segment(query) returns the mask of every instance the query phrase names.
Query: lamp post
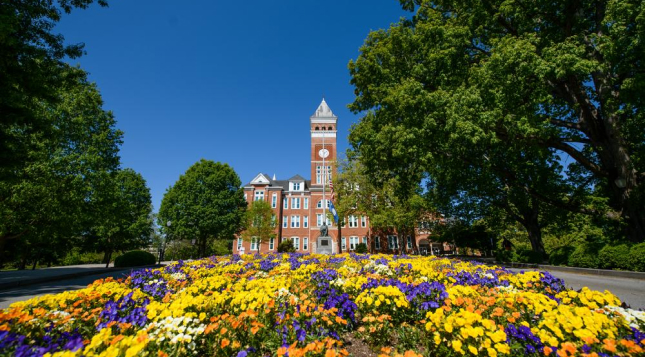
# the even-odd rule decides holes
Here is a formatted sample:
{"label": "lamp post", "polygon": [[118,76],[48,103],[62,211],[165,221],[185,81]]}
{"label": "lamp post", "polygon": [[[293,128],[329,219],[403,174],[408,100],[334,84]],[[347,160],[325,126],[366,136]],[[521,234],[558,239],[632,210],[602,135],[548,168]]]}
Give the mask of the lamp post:
{"label": "lamp post", "polygon": [[[165,247],[168,233],[166,232],[161,239],[161,244],[159,254],[159,265],[163,261],[165,252]],[[168,221],[166,224],[166,225],[169,229],[171,225],[171,221]]]}

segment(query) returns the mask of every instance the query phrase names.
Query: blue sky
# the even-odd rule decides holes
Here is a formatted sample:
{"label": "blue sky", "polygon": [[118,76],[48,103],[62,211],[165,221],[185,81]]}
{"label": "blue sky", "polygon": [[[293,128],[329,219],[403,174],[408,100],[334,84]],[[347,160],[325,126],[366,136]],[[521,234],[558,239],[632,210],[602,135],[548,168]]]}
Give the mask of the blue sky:
{"label": "blue sky", "polygon": [[105,102],[105,108],[114,112],[119,128],[125,132],[121,155],[123,166],[132,168],[142,174],[150,187],[155,211],[159,209],[164,192],[194,163],[203,158],[227,163],[235,169],[244,185],[260,171],[285,179],[297,174],[309,179],[309,116],[313,114],[323,96],[339,119],[339,153],[348,149],[347,136],[351,125],[360,119],[345,107],[355,99],[346,64],[358,56],[360,47],[370,30],[386,28],[408,14],[403,11],[396,0],[260,1],[175,1],[157,0],[111,1],[108,9],[96,6],[64,16],[56,30],[64,36],[67,43],[85,43],[86,55],[70,62],[89,72],[91,80],[97,83]]}

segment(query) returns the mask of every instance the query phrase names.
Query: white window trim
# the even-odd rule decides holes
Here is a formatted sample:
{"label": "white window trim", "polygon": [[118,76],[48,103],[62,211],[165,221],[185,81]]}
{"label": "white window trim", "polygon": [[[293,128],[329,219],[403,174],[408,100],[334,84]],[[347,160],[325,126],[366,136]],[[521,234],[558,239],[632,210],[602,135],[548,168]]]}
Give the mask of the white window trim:
{"label": "white window trim", "polygon": [[288,228],[288,217],[283,215],[283,220],[282,227],[284,228]]}
{"label": "white window trim", "polygon": [[309,227],[308,222],[308,216],[303,216],[303,228],[307,228]]}
{"label": "white window trim", "polygon": [[349,239],[350,246],[350,250],[352,250],[352,251],[356,249],[356,245],[359,244],[359,237],[357,236],[350,236]]}
{"label": "white window trim", "polygon": [[242,238],[238,238],[237,241],[237,250],[239,251],[242,247],[243,242]]}
{"label": "white window trim", "polygon": [[300,209],[300,198],[296,197],[292,197],[291,200],[291,208],[294,209]]}
{"label": "white window trim", "polygon": [[274,250],[275,240],[276,239],[272,237],[271,239],[270,237],[269,246],[269,250]]}
{"label": "white window trim", "polygon": [[300,246],[299,237],[291,237],[292,242],[294,247],[296,250],[300,250]]}
{"label": "white window trim", "polygon": [[375,249],[379,250],[381,249],[380,238],[381,237],[377,236],[373,238],[375,238]]}
{"label": "white window trim", "polygon": [[291,228],[300,228],[300,216],[298,215],[292,215],[291,218]]}
{"label": "white window trim", "polygon": [[308,250],[308,237],[303,237],[303,250]]}
{"label": "white window trim", "polygon": [[303,207],[304,209],[308,209],[309,198],[307,197],[306,197],[302,200],[304,201],[303,203]]}
{"label": "white window trim", "polygon": [[413,247],[412,241],[412,237],[413,236],[409,235],[407,237],[407,249],[412,249]]}
{"label": "white window trim", "polygon": [[276,208],[277,204],[277,194],[275,193],[273,193],[272,198],[272,203],[271,207],[274,208]]}

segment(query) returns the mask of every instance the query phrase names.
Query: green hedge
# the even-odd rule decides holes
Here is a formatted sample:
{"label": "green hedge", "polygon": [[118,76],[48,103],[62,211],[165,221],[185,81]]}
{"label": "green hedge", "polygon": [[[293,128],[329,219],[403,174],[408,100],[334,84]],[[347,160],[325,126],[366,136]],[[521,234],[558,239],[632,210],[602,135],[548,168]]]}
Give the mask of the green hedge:
{"label": "green hedge", "polygon": [[356,245],[355,250],[356,253],[363,254],[367,253],[368,249],[366,244],[364,243],[360,243]]}
{"label": "green hedge", "polygon": [[568,265],[569,258],[576,248],[572,246],[564,246],[554,249],[549,255],[549,264],[554,265]]}
{"label": "green hedge", "polygon": [[138,266],[153,265],[156,263],[156,259],[154,255],[145,251],[137,250],[128,252],[116,258],[114,264],[115,267],[131,267]]}
{"label": "green hedge", "polygon": [[626,270],[631,268],[629,261],[630,250],[629,246],[625,244],[619,245],[607,245],[600,250],[598,254],[599,267],[605,269],[622,269]]}
{"label": "green hedge", "polygon": [[514,262],[539,264],[544,261],[544,256],[541,252],[537,252],[529,249],[517,249],[514,253],[512,258]]}
{"label": "green hedge", "polygon": [[640,271],[645,272],[645,243],[640,243],[631,247],[628,257],[629,269],[635,271]]}
{"label": "green hedge", "polygon": [[292,241],[288,239],[285,240],[279,243],[278,248],[278,252],[294,252],[296,251]]}
{"label": "green hedge", "polygon": [[568,264],[569,266],[587,268],[599,268],[598,249],[594,245],[590,244],[582,244],[577,246],[569,257]]}

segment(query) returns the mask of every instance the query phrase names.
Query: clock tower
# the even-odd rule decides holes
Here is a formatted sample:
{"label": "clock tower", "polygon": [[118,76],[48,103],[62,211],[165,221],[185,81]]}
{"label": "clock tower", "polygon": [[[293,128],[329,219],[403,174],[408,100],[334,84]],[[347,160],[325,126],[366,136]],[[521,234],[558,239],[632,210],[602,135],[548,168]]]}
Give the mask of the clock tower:
{"label": "clock tower", "polygon": [[335,169],[334,165],[337,159],[337,122],[338,118],[333,114],[323,97],[323,99],[316,111],[310,118],[311,146],[311,185],[321,187],[324,182],[328,182]]}

